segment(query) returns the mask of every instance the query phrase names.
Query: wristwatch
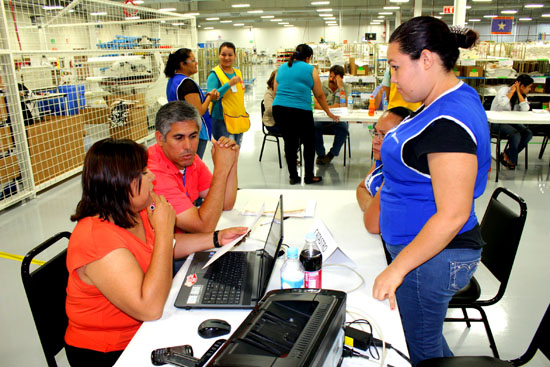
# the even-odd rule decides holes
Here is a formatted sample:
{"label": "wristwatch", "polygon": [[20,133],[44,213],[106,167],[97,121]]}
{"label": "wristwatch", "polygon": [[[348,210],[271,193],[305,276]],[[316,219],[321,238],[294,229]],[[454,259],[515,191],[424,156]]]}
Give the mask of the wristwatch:
{"label": "wristwatch", "polygon": [[222,247],[220,243],[219,244],[218,236],[219,230],[217,230],[213,232],[213,243],[215,248],[219,248]]}

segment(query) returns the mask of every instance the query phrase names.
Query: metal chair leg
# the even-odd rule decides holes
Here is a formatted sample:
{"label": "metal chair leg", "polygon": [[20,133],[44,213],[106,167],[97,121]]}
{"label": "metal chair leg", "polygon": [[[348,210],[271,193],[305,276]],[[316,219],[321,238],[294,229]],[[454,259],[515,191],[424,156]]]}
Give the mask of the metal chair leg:
{"label": "metal chair leg", "polygon": [[494,338],[492,331],[489,324],[487,316],[485,312],[482,308],[483,307],[476,307],[476,309],[480,312],[483,323],[485,327],[486,331],[489,341],[490,347],[492,351],[495,358],[500,359],[499,355]]}
{"label": "metal chair leg", "polygon": [[464,319],[466,323],[468,328],[472,327],[471,326],[470,320],[468,315],[467,312],[466,308],[462,308],[463,316],[464,314]]}
{"label": "metal chair leg", "polygon": [[267,136],[265,134],[264,137],[263,141],[260,155],[259,159],[260,163],[263,155],[263,153],[265,144]]}
{"label": "metal chair leg", "polygon": [[[277,137],[276,137],[278,153],[278,156],[280,169],[282,169],[281,153],[280,150],[279,138]],[[263,151],[263,146],[262,149]]]}

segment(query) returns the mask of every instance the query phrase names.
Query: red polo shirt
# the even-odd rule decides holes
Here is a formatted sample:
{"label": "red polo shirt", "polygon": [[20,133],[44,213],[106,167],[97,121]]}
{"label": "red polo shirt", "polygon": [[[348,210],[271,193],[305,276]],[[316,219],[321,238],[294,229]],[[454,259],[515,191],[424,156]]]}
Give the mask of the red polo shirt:
{"label": "red polo shirt", "polygon": [[193,202],[199,197],[199,193],[205,190],[209,189],[212,179],[212,175],[205,163],[196,155],[195,156],[192,164],[185,169],[183,173],[165,156],[159,144],[155,144],[148,149],[148,168],[153,172],[156,177],[154,184],[154,190],[156,194],[164,196],[172,205],[178,214],[194,206]]}

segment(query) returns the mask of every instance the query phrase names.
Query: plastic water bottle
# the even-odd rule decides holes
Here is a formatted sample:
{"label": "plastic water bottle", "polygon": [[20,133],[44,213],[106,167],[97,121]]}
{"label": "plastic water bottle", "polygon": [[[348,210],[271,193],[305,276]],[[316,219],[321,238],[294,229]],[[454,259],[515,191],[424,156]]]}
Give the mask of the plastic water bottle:
{"label": "plastic water bottle", "polygon": [[322,253],[316,242],[316,238],[315,234],[311,232],[306,234],[306,243],[300,254],[300,261],[304,269],[304,288],[316,288],[320,289],[322,286]]}
{"label": "plastic water bottle", "polygon": [[345,92],[342,90],[340,93],[340,107],[346,107]]}
{"label": "plastic water bottle", "polygon": [[383,101],[383,109],[385,112],[388,108],[388,102],[386,98],[384,98]]}
{"label": "plastic water bottle", "polygon": [[304,288],[304,269],[302,265],[298,259],[298,249],[295,247],[289,247],[286,252],[287,258],[281,269],[280,276],[281,274],[281,289],[294,288]]}
{"label": "plastic water bottle", "polygon": [[351,113],[353,111],[354,103],[353,97],[351,93],[350,93],[348,97],[348,104],[347,102],[348,112]]}

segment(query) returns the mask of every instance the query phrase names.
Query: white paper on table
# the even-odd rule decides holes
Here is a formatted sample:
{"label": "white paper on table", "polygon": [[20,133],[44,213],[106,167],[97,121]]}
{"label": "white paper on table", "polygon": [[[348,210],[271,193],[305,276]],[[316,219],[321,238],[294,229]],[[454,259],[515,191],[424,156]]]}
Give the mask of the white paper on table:
{"label": "white paper on table", "polygon": [[[315,216],[316,200],[299,200],[286,201],[283,213],[284,217],[311,217]],[[259,210],[261,202],[259,198],[251,198],[246,204],[241,213],[243,215],[256,215]],[[276,196],[269,198],[262,197],[265,206],[264,215],[269,217],[273,216],[280,198]]]}
{"label": "white paper on table", "polygon": [[265,209],[265,202],[257,213],[255,218],[252,224],[245,233],[234,240],[218,249],[216,252],[202,268],[203,270],[210,265],[227,252],[229,251],[248,234],[257,223],[263,214]]}
{"label": "white paper on table", "polygon": [[355,262],[348,257],[340,248],[330,232],[322,220],[318,218],[315,221],[310,231],[316,235],[316,242],[322,253],[323,263],[342,264],[348,265],[352,267],[356,267]]}

